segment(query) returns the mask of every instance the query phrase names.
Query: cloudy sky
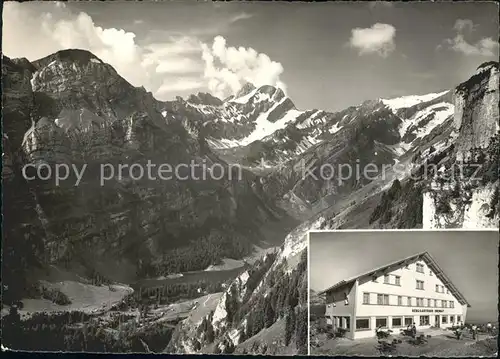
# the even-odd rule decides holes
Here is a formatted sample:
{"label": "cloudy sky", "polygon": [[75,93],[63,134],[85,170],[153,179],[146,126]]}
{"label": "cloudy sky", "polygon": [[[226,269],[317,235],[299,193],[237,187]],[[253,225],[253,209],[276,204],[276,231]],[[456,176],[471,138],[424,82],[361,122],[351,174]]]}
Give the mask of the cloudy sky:
{"label": "cloudy sky", "polygon": [[165,100],[199,91],[208,91],[221,97],[233,94],[246,80],[258,85],[269,84],[283,87],[299,109],[319,108],[329,110],[337,110],[371,99],[434,92],[452,87],[468,78],[482,62],[498,58],[498,4],[485,2],[453,3],[399,3],[395,4],[351,3],[249,3],[239,2],[219,3],[185,1],[135,2],[26,3],[4,3],[3,20],[3,51],[9,57],[24,57],[34,60],[64,48],[80,48],[89,50],[112,66],[133,85],[145,87],[159,99]]}
{"label": "cloudy sky", "polygon": [[425,251],[429,252],[471,305],[468,311],[468,320],[486,320],[498,317],[498,250],[499,244],[498,231],[490,231],[472,232],[468,231],[428,232],[403,231],[393,232],[381,231],[377,232],[357,232],[315,233],[310,235],[310,289],[323,290],[341,281],[394,261]]}

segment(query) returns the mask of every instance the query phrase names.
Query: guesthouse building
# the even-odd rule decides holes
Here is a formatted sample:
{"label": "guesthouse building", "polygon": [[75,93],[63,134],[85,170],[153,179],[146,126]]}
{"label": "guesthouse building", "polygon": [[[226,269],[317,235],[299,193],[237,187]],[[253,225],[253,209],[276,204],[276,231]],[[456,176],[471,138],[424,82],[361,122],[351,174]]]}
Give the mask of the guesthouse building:
{"label": "guesthouse building", "polygon": [[414,324],[418,330],[434,327],[446,328],[465,321],[467,310],[470,305],[428,252],[424,252],[383,266],[342,281],[319,293],[326,296],[326,310],[325,315],[327,323],[331,325],[336,332],[338,328],[345,328],[347,338],[356,339],[374,337],[376,328],[390,329],[397,334],[402,329]]}

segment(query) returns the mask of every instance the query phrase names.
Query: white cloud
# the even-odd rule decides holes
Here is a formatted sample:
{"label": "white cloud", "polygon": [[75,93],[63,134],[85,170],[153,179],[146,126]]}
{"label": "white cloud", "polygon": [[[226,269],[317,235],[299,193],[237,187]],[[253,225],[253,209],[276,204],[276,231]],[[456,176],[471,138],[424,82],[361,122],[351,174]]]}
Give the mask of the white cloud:
{"label": "white cloud", "polygon": [[188,57],[182,58],[172,58],[164,61],[160,61],[155,70],[155,72],[160,74],[167,73],[185,73],[200,72],[203,70],[203,66],[201,66],[199,62],[192,59]]}
{"label": "white cloud", "polygon": [[395,50],[395,45],[394,41],[396,30],[394,26],[387,24],[377,23],[369,28],[355,28],[351,30],[351,37],[349,43],[350,46],[357,49],[360,55],[373,54],[377,54],[383,57],[387,57],[391,52]]}
{"label": "white cloud", "polygon": [[454,29],[458,32],[469,31],[473,31],[475,27],[475,26],[472,20],[466,19],[459,19],[455,21]]}
{"label": "white cloud", "polygon": [[[464,37],[475,30],[477,26],[470,19],[459,19],[455,22],[454,29],[457,35],[453,38],[445,39],[444,44],[451,50],[462,53],[468,56],[498,56],[499,43],[490,37],[483,37],[474,44],[468,42]],[[438,50],[444,46],[438,45]]]}
{"label": "white cloud", "polygon": [[204,76],[208,83],[209,90],[217,96],[222,97],[232,94],[238,91],[245,82],[250,82],[257,86],[268,85],[278,86],[286,92],[286,85],[279,79],[284,70],[281,63],[271,60],[268,55],[258,52],[251,48],[237,47],[228,47],[225,38],[221,36],[214,37],[212,45],[202,44],[202,57],[205,62],[205,69]]}
{"label": "white cloud", "polygon": [[166,78],[163,82],[157,91],[157,95],[163,97],[170,97],[174,96],[178,94],[178,92],[199,90],[205,87],[207,85],[199,78]]}
{"label": "white cloud", "polygon": [[[112,65],[120,75],[135,86],[143,86],[163,100],[161,94],[166,93],[162,75],[173,73],[177,74],[199,72],[200,79],[203,75],[203,61],[199,58],[201,51],[200,44],[197,39],[186,37],[167,37],[164,42],[142,46],[138,45],[135,34],[124,29],[104,28],[96,25],[88,14],[81,12],[77,14],[72,13],[63,3],[38,3],[36,4],[9,2],[4,5],[3,24],[3,50],[6,55],[12,57],[25,57],[32,61],[63,49],[74,48],[89,50],[104,61]],[[177,88],[189,88],[179,79],[176,83]]]}
{"label": "white cloud", "polygon": [[242,20],[244,20],[252,18],[253,16],[254,15],[250,14],[244,12],[242,13],[235,15],[229,19],[229,23],[233,23]]}

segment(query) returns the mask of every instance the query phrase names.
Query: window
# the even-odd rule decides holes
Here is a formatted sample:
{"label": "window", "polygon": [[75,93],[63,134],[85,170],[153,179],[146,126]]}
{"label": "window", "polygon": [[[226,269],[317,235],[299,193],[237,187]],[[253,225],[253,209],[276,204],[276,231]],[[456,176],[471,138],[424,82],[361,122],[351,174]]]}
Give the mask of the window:
{"label": "window", "polygon": [[431,307],[431,299],[427,299],[427,306],[430,307]]}
{"label": "window", "polygon": [[423,290],[424,288],[424,281],[418,280],[416,280],[416,289]]}
{"label": "window", "polygon": [[370,294],[368,293],[363,293],[363,304],[370,304]]}
{"label": "window", "polygon": [[356,318],[356,330],[369,330],[370,328],[370,322],[369,318]]}
{"label": "window", "polygon": [[435,289],[435,291],[439,293],[439,285],[436,284]]}
{"label": "window", "polygon": [[344,328],[348,330],[346,331],[350,331],[350,317],[344,317],[344,321],[345,323]]}
{"label": "window", "polygon": [[377,304],[380,305],[389,305],[389,295],[383,294],[377,294]]}
{"label": "window", "polygon": [[402,318],[400,317],[393,317],[392,320],[392,327],[401,327],[402,325]]}
{"label": "window", "polygon": [[385,284],[389,284],[390,283],[390,279],[389,275],[384,275],[384,282]]}
{"label": "window", "polygon": [[385,317],[381,317],[383,318],[376,318],[376,327],[381,327],[379,326],[386,327],[387,327],[387,318]]}
{"label": "window", "polygon": [[449,302],[450,308],[454,308],[454,301],[451,301]]}
{"label": "window", "polygon": [[417,306],[422,307],[423,307],[423,300],[424,302],[423,298],[417,298]]}
{"label": "window", "polygon": [[416,266],[416,271],[420,273],[424,273],[424,268],[423,264],[419,263],[417,263]]}
{"label": "window", "polygon": [[437,301],[435,298],[433,301],[433,306],[436,307],[437,307]]}
{"label": "window", "polygon": [[398,296],[398,306],[402,306],[403,304],[402,303],[403,301],[402,296]]}
{"label": "window", "polygon": [[450,323],[453,324],[454,322],[454,315],[450,315]]}
{"label": "window", "polygon": [[420,326],[425,326],[430,325],[430,323],[429,316],[420,316]]}
{"label": "window", "polygon": [[412,304],[411,305],[412,299],[413,298],[409,297],[407,299],[407,306],[411,306]]}
{"label": "window", "polygon": [[429,271],[429,275],[432,276],[433,276],[433,272],[431,271]]}
{"label": "window", "polygon": [[407,326],[414,324],[413,323],[413,317],[405,317],[404,320],[404,325]]}
{"label": "window", "polygon": [[457,315],[457,323],[461,322],[461,316],[459,315]]}
{"label": "window", "polygon": [[448,306],[448,301],[444,300],[442,300],[442,306],[443,308],[447,308]]}
{"label": "window", "polygon": [[400,278],[399,276],[395,276],[395,285],[400,286]]}
{"label": "window", "polygon": [[449,290],[447,288],[446,290],[446,294],[450,294]]}
{"label": "window", "polygon": [[442,316],[442,322],[443,324],[447,324],[448,317],[445,315],[446,316]]}

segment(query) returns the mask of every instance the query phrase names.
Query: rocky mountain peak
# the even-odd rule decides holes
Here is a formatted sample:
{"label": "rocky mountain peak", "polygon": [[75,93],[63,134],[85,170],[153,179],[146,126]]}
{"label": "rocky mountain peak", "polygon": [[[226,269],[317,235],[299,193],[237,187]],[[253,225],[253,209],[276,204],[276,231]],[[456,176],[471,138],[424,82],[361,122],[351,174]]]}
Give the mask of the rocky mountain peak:
{"label": "rocky mountain peak", "polygon": [[263,85],[257,88],[252,83],[247,83],[240,90],[236,95],[227,99],[227,101],[234,102],[242,104],[246,104],[251,103],[260,102],[265,99],[272,102],[279,102],[286,97],[282,89],[271,85]]}
{"label": "rocky mountain peak", "polygon": [[223,104],[223,101],[209,93],[200,92],[196,95],[194,94],[190,95],[187,101],[192,104],[199,105],[220,106]]}
{"label": "rocky mountain peak", "polygon": [[234,98],[238,98],[246,95],[255,90],[256,88],[252,83],[248,82],[247,81],[237,93]]}
{"label": "rocky mountain peak", "polygon": [[257,93],[264,94],[266,94],[270,96],[273,96],[275,100],[281,100],[285,95],[282,89],[269,85],[262,85],[257,91]]}
{"label": "rocky mountain peak", "polygon": [[476,73],[487,70],[496,69],[498,72],[499,68],[499,62],[495,61],[488,61],[490,62],[486,62],[478,66],[477,69]]}
{"label": "rocky mountain peak", "polygon": [[62,50],[38,60],[34,61],[33,64],[36,68],[40,69],[47,66],[55,61],[55,62],[70,63],[85,65],[91,62],[93,63],[104,64],[104,62],[92,53],[86,50],[76,49],[68,49],[66,50]]}

